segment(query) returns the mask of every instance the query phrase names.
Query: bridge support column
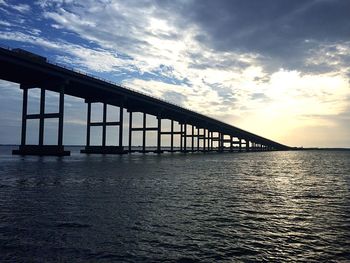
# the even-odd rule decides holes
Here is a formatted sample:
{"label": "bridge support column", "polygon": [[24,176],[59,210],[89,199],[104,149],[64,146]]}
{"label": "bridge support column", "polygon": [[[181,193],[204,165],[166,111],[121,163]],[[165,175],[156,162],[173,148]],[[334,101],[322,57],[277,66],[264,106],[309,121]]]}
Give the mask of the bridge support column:
{"label": "bridge support column", "polygon": [[[103,103],[103,113],[102,122],[91,122],[91,106],[92,102],[87,99],[87,125],[86,144],[85,148],[80,153],[93,154],[123,154],[127,153],[122,145],[123,123],[123,108],[124,107],[120,106],[119,122],[107,122],[107,103]],[[106,143],[107,139],[106,135],[107,131],[107,126],[119,126],[119,146],[107,146]],[[91,146],[91,127],[102,127],[102,133],[101,146]]]}
{"label": "bridge support column", "polygon": [[119,147],[122,148],[123,148],[123,131],[124,115],[123,117],[124,113],[124,107],[122,106],[120,106],[119,117],[120,118],[119,123],[120,121],[119,130]]}
{"label": "bridge support column", "polygon": [[162,119],[160,114],[158,114],[157,119],[157,150],[154,152],[159,154],[164,152],[162,150],[161,147],[161,121]]}
{"label": "bridge support column", "polygon": [[220,152],[221,148],[221,136],[220,132],[217,132],[217,139],[216,137],[217,145],[217,152]]}
{"label": "bridge support column", "polygon": [[199,152],[200,144],[200,128],[197,127],[197,152]]}
{"label": "bridge support column", "polygon": [[[23,91],[23,97],[22,120],[22,125],[21,144],[18,150],[13,150],[12,154],[17,155],[37,155],[41,156],[48,155],[61,156],[65,156],[70,155],[70,151],[65,151],[63,145],[63,127],[64,105],[64,84],[58,82],[59,97],[59,113],[45,113],[45,87],[40,87],[41,91],[40,100],[40,114],[27,114],[28,100],[28,89],[37,87],[35,86],[30,86],[22,84],[20,87]],[[57,145],[44,145],[44,120],[47,118],[58,118],[58,138]],[[26,145],[27,119],[39,119],[39,140],[38,145]]]}
{"label": "bridge support column", "polygon": [[186,121],[183,125],[183,141],[184,139],[183,144],[183,152],[186,153],[187,153],[187,124]]}
{"label": "bridge support column", "polygon": [[202,151],[205,152],[206,150],[206,130],[207,129],[203,128],[203,136],[202,134],[203,147]]}
{"label": "bridge support column", "polygon": [[173,152],[174,150],[174,120],[171,120],[171,132],[170,137],[171,135],[170,141],[171,139],[170,144],[171,144],[170,147],[170,151]]}
{"label": "bridge support column", "polygon": [[223,152],[224,150],[224,137],[223,133],[220,132],[219,135],[219,152]]}
{"label": "bridge support column", "polygon": [[27,121],[26,119],[27,113],[28,89],[24,88],[26,89],[23,89],[23,97],[22,114],[22,125],[21,142],[21,146],[24,146],[26,143],[26,127]]}
{"label": "bridge support column", "polygon": [[242,152],[242,140],[243,139],[239,138],[239,152]]}
{"label": "bridge support column", "polygon": [[43,146],[44,136],[44,123],[45,105],[45,89],[43,88],[41,88],[40,103],[40,110],[39,127],[39,146]]}
{"label": "bridge support column", "polygon": [[146,113],[143,113],[143,120],[142,135],[142,152],[145,153],[146,151]]}
{"label": "bridge support column", "polygon": [[89,102],[87,102],[87,127],[86,142],[86,146],[90,146],[90,139],[91,123],[91,103]]}
{"label": "bridge support column", "polygon": [[130,110],[129,115],[129,129],[128,144],[128,152],[131,153],[132,151],[132,113]]}
{"label": "bridge support column", "polygon": [[211,133],[209,129],[208,128],[207,139],[207,151],[210,152],[211,151],[210,142],[211,137],[210,134]]}
{"label": "bridge support column", "polygon": [[194,125],[190,125],[193,127],[191,127],[192,131],[191,129],[191,136],[192,134],[191,139],[191,151],[194,152],[194,136],[195,138],[194,129]]}
{"label": "bridge support column", "polygon": [[249,140],[245,139],[246,145],[246,152],[249,152],[250,150],[250,144]]}
{"label": "bridge support column", "polygon": [[180,152],[184,151],[183,150],[183,125],[184,124],[180,123]]}

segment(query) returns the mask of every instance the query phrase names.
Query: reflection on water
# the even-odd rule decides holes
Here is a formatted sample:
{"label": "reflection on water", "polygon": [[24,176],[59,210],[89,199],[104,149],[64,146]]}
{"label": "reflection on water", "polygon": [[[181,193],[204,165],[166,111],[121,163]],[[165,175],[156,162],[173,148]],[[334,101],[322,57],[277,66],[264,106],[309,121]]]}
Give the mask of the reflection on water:
{"label": "reflection on water", "polygon": [[295,152],[273,152],[230,154],[197,154],[133,155],[115,156],[81,155],[76,152],[70,157],[63,158],[49,157],[19,157],[6,154],[3,149],[0,155],[0,261],[95,261],[99,260],[140,262],[155,261],[200,261],[204,262],[223,261],[313,261],[350,260],[350,152],[325,151]]}

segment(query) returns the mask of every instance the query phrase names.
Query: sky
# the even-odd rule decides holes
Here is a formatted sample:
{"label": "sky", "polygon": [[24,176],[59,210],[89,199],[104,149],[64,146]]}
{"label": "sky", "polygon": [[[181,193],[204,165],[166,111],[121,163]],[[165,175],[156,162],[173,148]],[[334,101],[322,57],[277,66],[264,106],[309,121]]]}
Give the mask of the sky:
{"label": "sky", "polygon": [[[319,147],[350,147],[350,17],[350,1],[344,0],[177,0],[86,0],[82,1],[66,0],[46,0],[28,1],[0,0],[0,44],[14,48],[19,47],[45,56],[51,61],[101,77],[183,106],[268,138],[290,146]],[[22,96],[17,84],[0,81],[0,143],[20,143],[21,104]],[[86,105],[80,100],[70,97],[66,97],[64,143],[69,144],[83,144],[85,140]],[[30,107],[38,110],[38,91],[30,91]],[[48,123],[46,128],[48,136],[53,138],[56,128]],[[55,94],[48,94],[48,107],[55,107]],[[36,141],[34,122],[32,132],[28,133],[29,141]]]}

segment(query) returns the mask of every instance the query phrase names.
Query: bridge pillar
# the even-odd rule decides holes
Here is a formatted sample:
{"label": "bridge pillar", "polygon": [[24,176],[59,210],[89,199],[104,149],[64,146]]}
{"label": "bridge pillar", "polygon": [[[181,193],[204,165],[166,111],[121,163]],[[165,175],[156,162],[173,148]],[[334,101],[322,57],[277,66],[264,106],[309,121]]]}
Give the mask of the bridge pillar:
{"label": "bridge pillar", "polygon": [[204,135],[205,147],[204,151],[207,152],[209,151],[209,130],[207,129],[205,129]]}
{"label": "bridge pillar", "polygon": [[209,129],[206,129],[206,133],[205,137],[206,143],[206,150],[205,148],[206,152],[208,152],[210,151],[210,133]]}
{"label": "bridge pillar", "polygon": [[187,151],[187,125],[186,121],[183,125],[183,141],[184,139],[183,144],[183,150],[182,150],[185,154]]}
{"label": "bridge pillar", "polygon": [[197,127],[197,152],[199,152],[200,144],[200,129],[201,128]]}
{"label": "bridge pillar", "polygon": [[242,140],[243,139],[239,138],[239,152],[242,152]]}
{"label": "bridge pillar", "polygon": [[219,152],[223,152],[224,148],[223,137],[223,135],[220,131],[219,136]]}
{"label": "bridge pillar", "polygon": [[214,133],[212,130],[211,135],[211,151],[214,151]]}
{"label": "bridge pillar", "polygon": [[170,144],[171,144],[170,147],[170,151],[173,152],[174,150],[174,120],[171,120],[171,132],[170,137],[171,135],[170,141],[171,139]]}
{"label": "bridge pillar", "polygon": [[202,136],[203,144],[203,152],[205,152],[206,147],[205,143],[206,145],[206,136],[205,138],[206,134],[206,130],[207,129],[203,128],[203,138]]}
{"label": "bridge pillar", "polygon": [[90,138],[91,122],[91,103],[89,102],[87,102],[87,125],[86,142],[86,146],[90,146]]}
{"label": "bridge pillar", "polygon": [[194,152],[194,136],[195,138],[194,129],[194,125],[191,125],[191,151]]}
{"label": "bridge pillar", "polygon": [[225,134],[222,134],[222,152],[226,151],[225,150]]}
{"label": "bridge pillar", "polygon": [[154,152],[159,154],[164,152],[162,150],[161,147],[161,122],[162,120],[160,112],[157,117],[157,150]]}
{"label": "bridge pillar", "polygon": [[246,145],[246,152],[249,152],[250,150],[250,144],[249,140],[245,139]]}
{"label": "bridge pillar", "polygon": [[208,130],[208,151],[210,152],[212,150],[211,143],[211,132],[212,131]]}
{"label": "bridge pillar", "polygon": [[44,136],[44,123],[45,105],[45,89],[43,88],[41,88],[40,103],[40,109],[39,126],[39,146],[43,146]]}
{"label": "bridge pillar", "polygon": [[[127,153],[122,145],[123,127],[123,106],[120,106],[119,122],[107,122],[107,103],[103,103],[103,113],[102,122],[91,122],[91,106],[92,102],[87,99],[87,127],[86,140],[86,144],[85,148],[80,151],[81,153],[92,154],[123,154]],[[119,126],[119,146],[107,146],[106,143],[107,138],[106,136],[107,126]],[[91,146],[91,127],[97,127],[102,127],[102,133],[101,146]]]}
{"label": "bridge pillar", "polygon": [[129,129],[128,144],[128,152],[131,153],[132,151],[132,111],[130,111],[129,114]]}
{"label": "bridge pillar", "polygon": [[119,130],[119,147],[122,148],[123,148],[123,131],[124,115],[123,117],[124,113],[124,109],[123,104],[121,107],[120,105],[119,118],[119,123],[120,121]]}
{"label": "bridge pillar", "polygon": [[216,145],[216,151],[219,152],[220,150],[220,146],[221,148],[220,143],[220,133],[218,132],[216,132],[217,136],[215,137]]}
{"label": "bridge pillar", "polygon": [[180,123],[180,152],[184,151],[183,150],[183,125],[184,124]]}
{"label": "bridge pillar", "polygon": [[209,129],[207,129],[206,136],[206,151],[209,152],[210,150],[210,133]]}
{"label": "bridge pillar", "polygon": [[143,124],[142,129],[143,127],[142,132],[142,152],[145,153],[146,151],[146,113],[143,113]]}
{"label": "bridge pillar", "polygon": [[[70,155],[70,151],[65,151],[63,145],[63,128],[64,106],[64,83],[58,83],[59,97],[59,109],[58,113],[45,113],[45,87],[40,87],[41,91],[40,96],[40,114],[28,114],[27,110],[28,106],[28,89],[32,88],[36,88],[36,86],[28,85],[21,84],[20,88],[23,90],[23,98],[22,119],[21,140],[21,144],[18,150],[13,150],[11,154],[18,155],[37,155],[41,156],[48,155],[61,156],[65,156]],[[57,145],[44,145],[44,120],[47,118],[58,118],[58,136]],[[26,145],[27,119],[39,119],[39,136],[38,145]]]}

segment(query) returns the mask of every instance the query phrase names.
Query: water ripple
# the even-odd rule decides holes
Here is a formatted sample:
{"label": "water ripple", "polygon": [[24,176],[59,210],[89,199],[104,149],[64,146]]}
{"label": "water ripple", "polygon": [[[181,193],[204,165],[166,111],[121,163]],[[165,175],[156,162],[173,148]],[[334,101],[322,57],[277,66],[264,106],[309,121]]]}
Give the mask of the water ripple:
{"label": "water ripple", "polygon": [[0,262],[36,261],[41,262],[73,261],[104,262],[253,262],[259,261],[268,262],[350,262],[350,152],[323,151],[226,154],[181,154],[122,156],[85,156],[74,152],[70,158],[40,157],[21,157],[0,154]]}

